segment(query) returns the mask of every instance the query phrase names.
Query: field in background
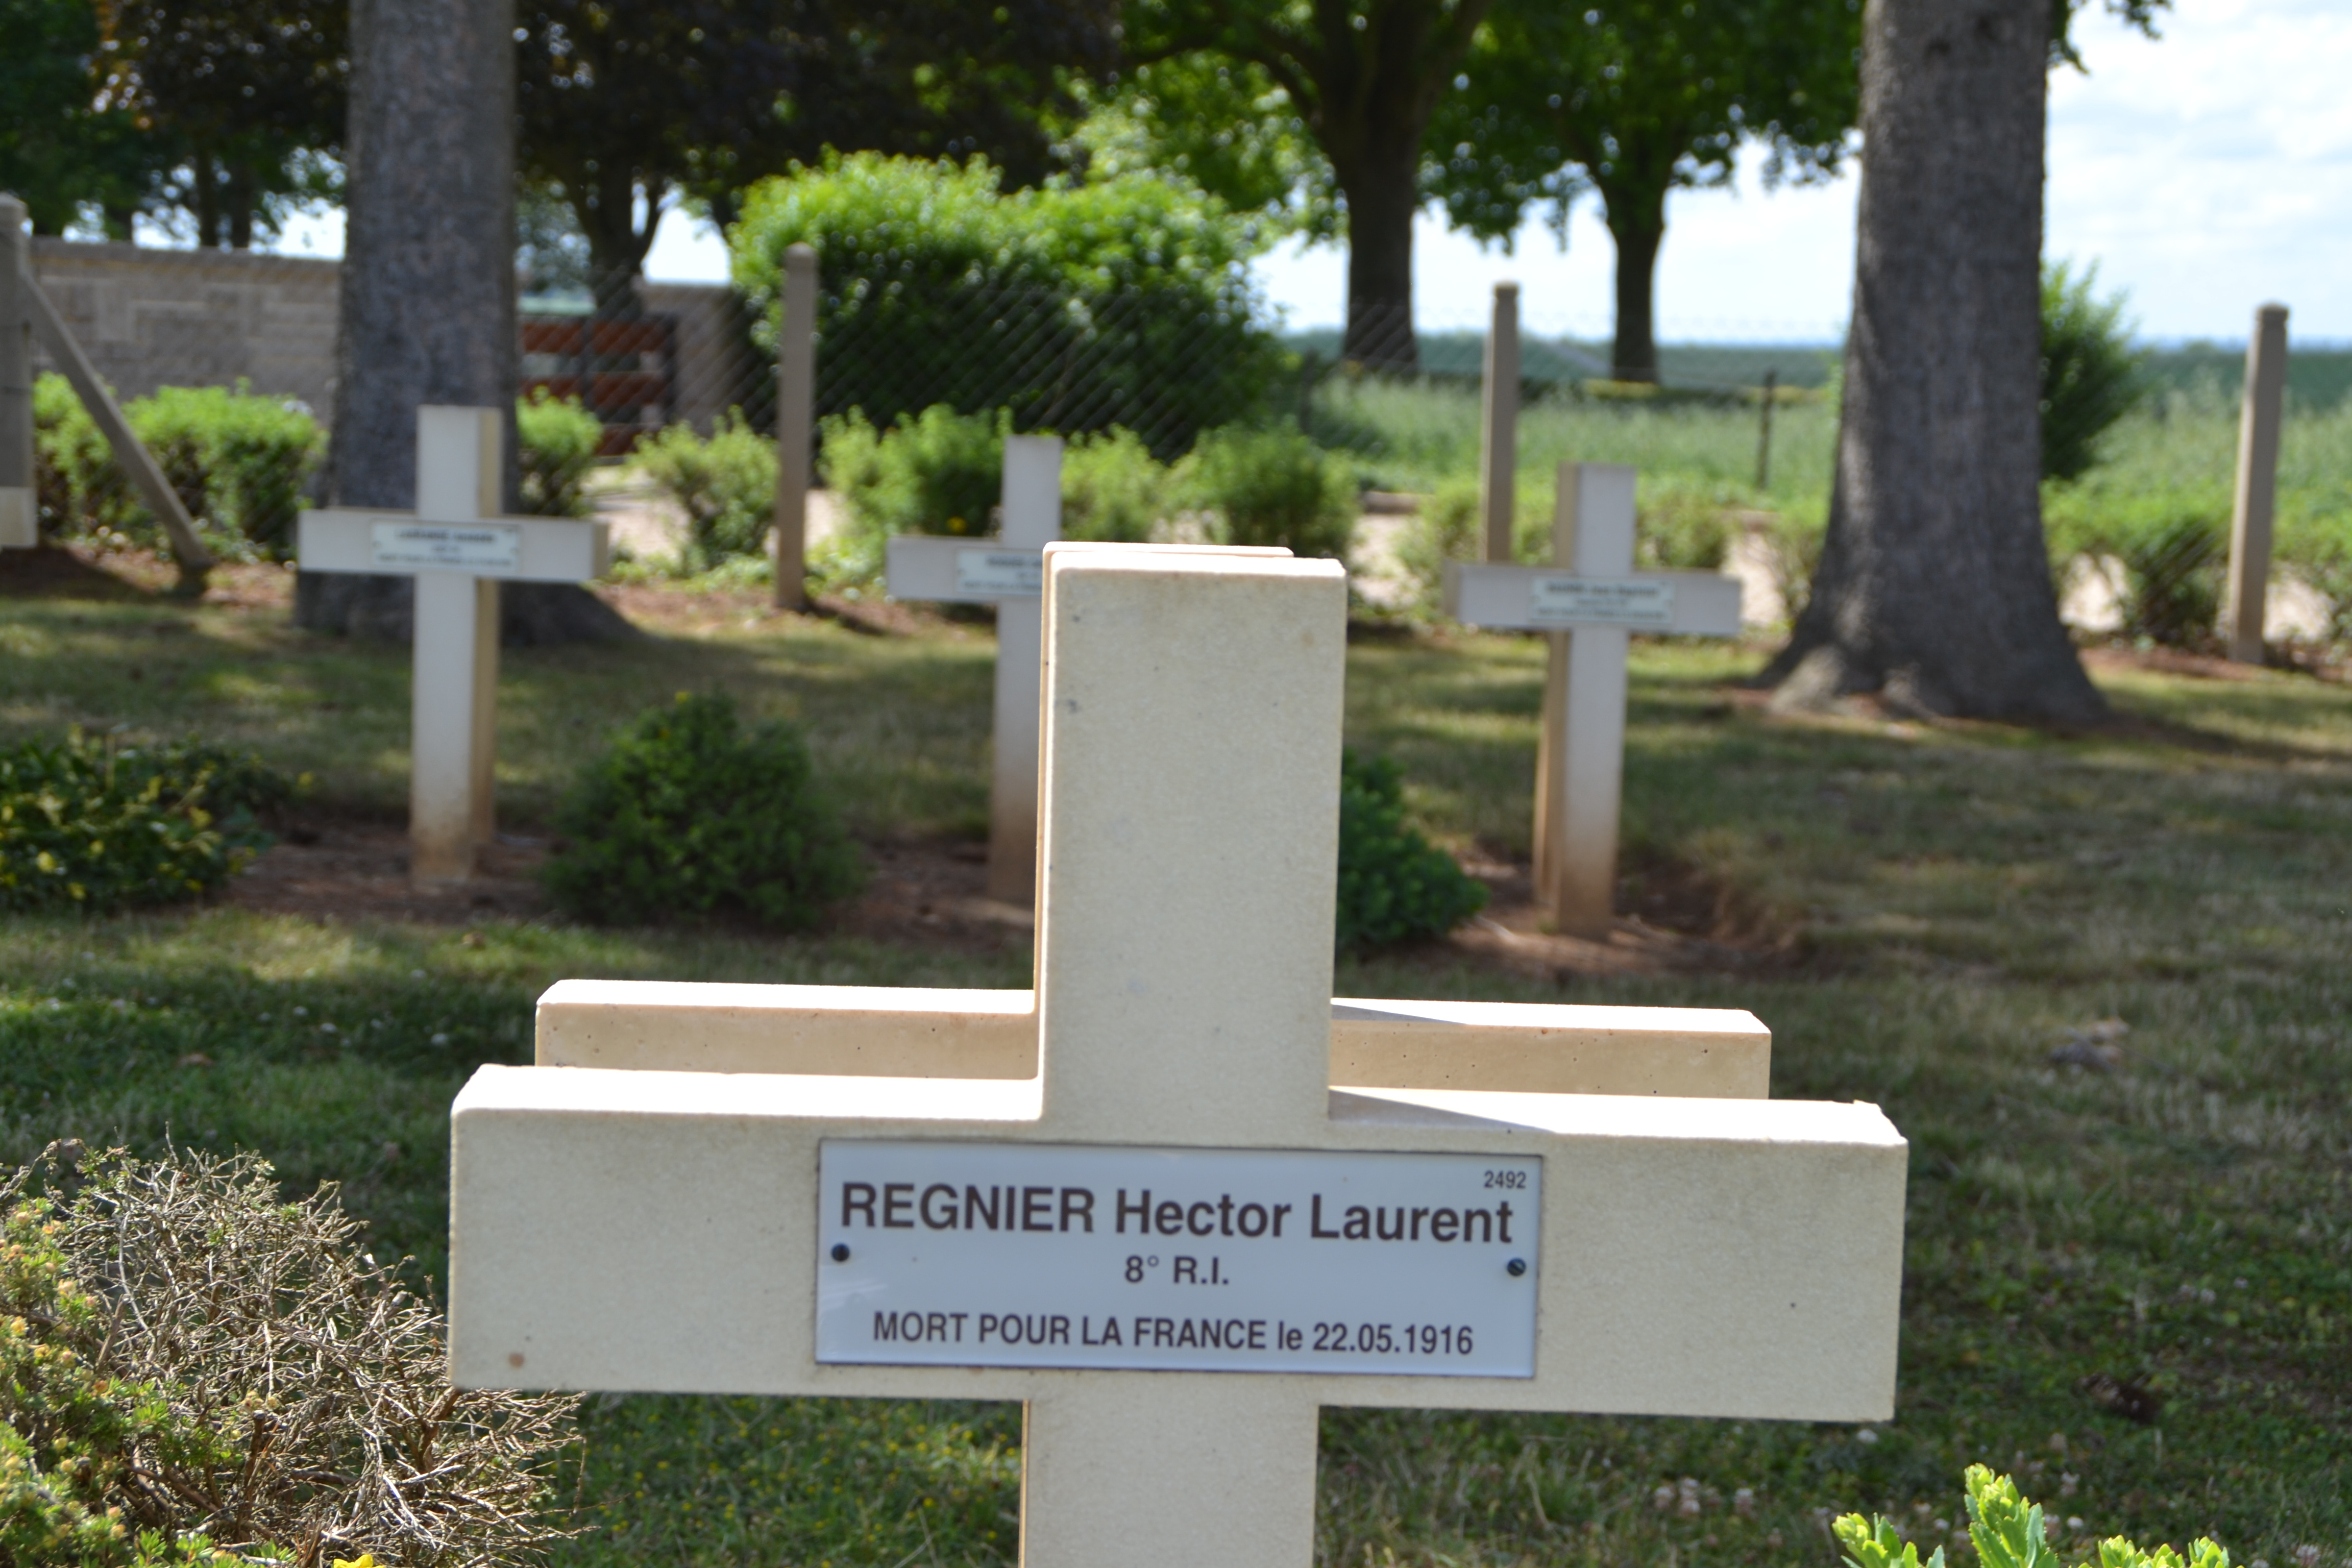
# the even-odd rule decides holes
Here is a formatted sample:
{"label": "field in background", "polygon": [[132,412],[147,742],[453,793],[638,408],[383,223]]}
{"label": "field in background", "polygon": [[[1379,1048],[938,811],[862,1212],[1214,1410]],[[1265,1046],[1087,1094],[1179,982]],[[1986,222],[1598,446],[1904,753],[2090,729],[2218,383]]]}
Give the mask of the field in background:
{"label": "field in background", "polygon": [[[1726,929],[1760,945],[1718,972],[1611,979],[1513,973],[1442,948],[1340,966],[1351,994],[1747,1006],[1773,1026],[1775,1093],[1881,1102],[1913,1142],[1900,1415],[1887,1426],[1327,1412],[1318,1556],[1332,1564],[1833,1563],[1821,1517],[1849,1506],[1895,1511],[1933,1544],[1969,1460],[2014,1467],[2069,1531],[2174,1540],[2213,1531],[2242,1560],[2344,1568],[2352,1532],[2352,691],[2269,673],[2226,684],[2102,665],[2099,677],[2131,722],[2101,736],[1769,717],[1727,689],[1761,650],[1641,643],[1634,655],[1626,798],[1631,867],[1680,867],[1720,889]],[[298,1188],[334,1178],[383,1244],[443,1271],[448,1099],[478,1062],[526,1058],[532,996],[562,975],[1000,986],[1026,984],[1028,953],[959,954],[825,936],[781,942],[723,931],[600,931],[485,918],[467,928],[311,921],[213,910],[94,922],[14,920],[0,927],[0,1153],[20,1160],[53,1135],[260,1149]],[[788,1562],[892,1568],[1013,1561],[1019,1412],[1003,1406],[600,1396],[559,1493],[601,1531],[560,1554],[566,1568]],[[638,607],[660,634],[608,657],[511,655],[501,696],[509,821],[524,826],[611,721],[674,690],[719,685],[812,723],[821,763],[866,832],[975,830],[983,800],[989,640],[937,622],[889,639],[675,593]],[[0,737],[63,726],[220,733],[321,775],[327,807],[396,811],[406,708],[404,652],[295,637],[276,605],[203,607],[129,597],[9,601],[0,629]],[[1533,638],[1369,642],[1349,651],[1349,740],[1403,762],[1413,811],[1449,845],[1524,854],[1542,667]],[[2130,1026],[2116,1071],[2064,1068],[2049,1056],[2073,1032],[2112,1016]],[[1679,429],[1643,417],[1603,428],[1671,447]]]}

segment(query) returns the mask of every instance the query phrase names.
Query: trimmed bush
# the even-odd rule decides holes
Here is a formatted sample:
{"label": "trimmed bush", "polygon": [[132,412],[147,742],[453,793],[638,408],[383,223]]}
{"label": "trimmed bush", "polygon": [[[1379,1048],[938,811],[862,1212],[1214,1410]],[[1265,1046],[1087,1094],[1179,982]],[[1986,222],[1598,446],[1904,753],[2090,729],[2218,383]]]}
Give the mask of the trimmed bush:
{"label": "trimmed bush", "polygon": [[603,427],[577,399],[555,399],[543,386],[516,404],[516,424],[521,508],[528,515],[586,517],[593,510],[583,484],[599,454]]}
{"label": "trimmed bush", "polygon": [[1230,426],[1205,433],[1186,464],[1187,489],[1194,504],[1211,512],[1217,542],[1233,545],[1287,547],[1299,556],[1344,558],[1353,535],[1358,497],[1351,471],[1345,460],[1325,451],[1294,426],[1255,427]]}
{"label": "trimmed bush", "polygon": [[1202,427],[1261,412],[1286,377],[1289,357],[1261,325],[1246,265],[1261,242],[1253,225],[1193,190],[1150,174],[1006,193],[985,161],[932,163],[862,152],[752,186],[730,237],[735,282],[761,320],[762,345],[773,345],[785,248],[805,241],[820,253],[820,404],[831,409],[856,408],[885,428],[942,400],[964,414],[1009,410],[1015,428],[1081,433],[1121,426],[1139,433],[1163,461],[1186,450]]}
{"label": "trimmed bush", "polygon": [[729,698],[681,693],[674,703],[646,712],[587,768],[558,809],[557,826],[569,843],[545,865],[544,881],[556,904],[577,917],[603,923],[646,923],[673,915],[736,915],[779,931],[806,930],[828,906],[856,890],[863,868],[834,811],[814,787],[809,752],[797,729],[779,722],[744,730]]}
{"label": "trimmed bush", "polygon": [[636,461],[641,472],[686,515],[688,531],[679,563],[687,573],[704,573],[729,561],[760,557],[773,515],[779,471],[774,441],[748,427],[738,410],[719,418],[709,440],[698,437],[689,425],[674,425],[637,447]]}
{"label": "trimmed bush", "polygon": [[1405,823],[1400,768],[1392,761],[1345,752],[1341,770],[1337,944],[1341,950],[1357,950],[1444,934],[1473,915],[1486,903],[1487,888],[1464,872],[1454,859]]}
{"label": "trimmed bush", "polygon": [[0,1564],[23,1568],[184,1568],[365,1559],[413,1568],[538,1560],[563,1534],[538,1519],[554,1452],[570,1438],[572,1398],[457,1391],[446,1383],[440,1321],[359,1247],[358,1226],[342,1213],[331,1187],[288,1204],[262,1160],[186,1153],[144,1163],[63,1144],[0,1182]]}
{"label": "trimmed bush", "polygon": [[821,586],[836,589],[873,582],[882,574],[887,540],[896,533],[926,533],[976,538],[990,531],[1002,492],[1003,443],[1008,422],[1005,416],[960,415],[946,405],[935,405],[907,424],[879,431],[857,411],[823,420],[819,470],[825,486],[843,498],[849,525],[811,555],[811,574]]}
{"label": "trimmed bush", "polygon": [[[123,405],[124,416],[205,534],[226,554],[286,559],[292,553],[294,523],[325,450],[324,431],[298,402],[252,395],[241,380],[236,387],[166,388]],[[64,377],[50,373],[38,379],[35,399],[41,524],[45,537],[89,539],[101,543],[160,548],[162,531]]]}
{"label": "trimmed bush", "polygon": [[1067,443],[1062,472],[1063,534],[1064,539],[1142,543],[1153,538],[1157,525],[1174,509],[1171,470],[1156,460],[1143,440],[1132,432],[1117,426],[1108,431],[1078,437]]}
{"label": "trimmed bush", "polygon": [[215,889],[271,840],[260,819],[292,802],[297,787],[252,756],[191,741],[153,747],[119,747],[73,730],[60,744],[26,742],[0,753],[0,910],[70,910],[89,913],[172,902]]}

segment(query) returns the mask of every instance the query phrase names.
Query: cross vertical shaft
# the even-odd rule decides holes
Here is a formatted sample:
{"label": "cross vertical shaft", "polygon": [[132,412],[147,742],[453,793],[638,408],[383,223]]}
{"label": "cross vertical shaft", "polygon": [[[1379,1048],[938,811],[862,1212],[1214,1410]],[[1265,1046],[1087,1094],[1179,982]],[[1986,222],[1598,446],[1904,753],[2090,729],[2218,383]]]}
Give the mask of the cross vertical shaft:
{"label": "cross vertical shaft", "polygon": [[[494,834],[495,699],[498,669],[499,597],[498,582],[457,571],[424,571],[415,575],[412,707],[412,878],[421,882],[463,880],[472,874],[477,847]],[[502,485],[503,423],[497,410],[426,405],[418,409],[417,516],[437,522],[467,522],[498,515]]]}
{"label": "cross vertical shaft", "polygon": [[[1038,675],[1042,641],[1040,600],[1025,596],[998,603],[988,888],[990,898],[1025,907],[1035,894],[1040,759]],[[1061,515],[1060,476],[1063,444],[1058,437],[1013,436],[1004,443],[1001,538],[1006,548],[1039,549],[1059,537]]]}
{"label": "cross vertical shaft", "polygon": [[[1559,931],[1601,939],[1612,930],[1616,844],[1619,826],[1629,633],[1622,626],[1593,626],[1551,634],[1538,774],[1535,868],[1538,898],[1549,904]],[[1561,464],[1554,523],[1554,564],[1584,578],[1622,578],[1633,573],[1636,469],[1617,465]]]}

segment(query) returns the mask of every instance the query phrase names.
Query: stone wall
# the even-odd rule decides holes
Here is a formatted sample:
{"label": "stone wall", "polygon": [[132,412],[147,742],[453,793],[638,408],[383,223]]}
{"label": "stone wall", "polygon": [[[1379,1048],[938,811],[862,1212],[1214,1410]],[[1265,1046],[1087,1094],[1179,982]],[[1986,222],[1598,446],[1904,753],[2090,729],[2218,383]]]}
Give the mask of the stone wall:
{"label": "stone wall", "polygon": [[[33,268],[45,290],[120,399],[142,396],[163,385],[198,386],[248,383],[254,392],[299,399],[323,422],[332,410],[341,267],[338,261],[213,250],[168,250],[36,237],[31,241]],[[648,311],[674,319],[676,331],[671,408],[705,429],[714,416],[759,397],[761,383],[772,372],[742,349],[734,296],[723,286],[650,283],[642,289]],[[37,353],[37,369],[54,368]]]}
{"label": "stone wall", "polygon": [[31,262],[41,285],[99,370],[124,400],[166,385],[204,386],[247,381],[253,391],[299,399],[323,418],[331,407],[340,265],[331,261],[224,251],[165,250],[37,237],[32,240]]}

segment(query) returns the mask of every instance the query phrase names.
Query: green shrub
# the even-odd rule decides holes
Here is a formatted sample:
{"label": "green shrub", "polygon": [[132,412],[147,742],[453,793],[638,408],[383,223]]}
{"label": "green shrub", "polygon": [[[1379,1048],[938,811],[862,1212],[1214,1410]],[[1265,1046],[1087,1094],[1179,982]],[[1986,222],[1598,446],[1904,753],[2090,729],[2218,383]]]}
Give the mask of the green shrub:
{"label": "green shrub", "polygon": [[215,889],[271,840],[259,819],[290,803],[297,787],[251,756],[190,741],[152,747],[123,747],[86,736],[77,728],[56,746],[28,741],[0,753],[0,910],[70,910],[91,913],[169,902]]}
{"label": "green shrub", "polygon": [[674,703],[646,712],[585,770],[559,809],[556,825],[569,843],[547,863],[544,880],[554,901],[575,916],[601,922],[645,923],[670,915],[736,914],[777,930],[800,930],[814,924],[826,906],[854,892],[863,873],[830,805],[815,792],[807,747],[796,729],[778,722],[744,731],[730,699],[681,693]]}
{"label": "green shrub", "polygon": [[1443,605],[1444,567],[1450,563],[1478,561],[1483,548],[1480,485],[1475,478],[1457,478],[1444,481],[1401,531],[1393,553],[1411,591],[1411,609],[1423,616],[1436,615]]}
{"label": "green shrub", "polygon": [[2125,296],[2118,294],[2104,300],[2095,297],[2096,266],[2077,274],[2063,262],[2044,264],[2042,279],[2041,425],[2042,478],[2064,481],[2077,479],[2096,465],[2101,437],[2145,396],[2148,387],[2142,355],[2130,348],[2130,328],[2124,319]]}
{"label": "green shrub", "polygon": [[1173,508],[1170,469],[1156,460],[1143,440],[1129,430],[1115,427],[1108,431],[1075,438],[1066,447],[1062,474],[1062,535],[1066,539],[1143,543],[1153,537],[1155,528]]}
{"label": "green shrub", "polygon": [[942,400],[963,413],[1011,410],[1015,428],[1087,432],[1120,426],[1139,432],[1163,461],[1185,451],[1204,426],[1260,413],[1286,376],[1289,357],[1259,324],[1246,264],[1261,242],[1253,225],[1182,184],[1141,172],[1087,184],[1002,193],[999,174],[983,161],[933,163],[867,153],[827,156],[822,165],[754,185],[730,236],[735,283],[763,321],[764,342],[773,344],[784,250],[808,242],[821,255],[819,401],[827,409],[858,408],[883,428]]}
{"label": "green shrub", "polygon": [[[252,395],[241,381],[236,387],[165,388],[123,405],[125,418],[210,542],[225,554],[285,559],[292,553],[294,524],[325,448],[323,429],[298,402]],[[160,529],[63,376],[42,375],[35,394],[39,500],[45,536],[153,547],[161,543]]]}
{"label": "green shrub", "polygon": [[[1965,1472],[1963,1499],[1969,1521],[1969,1535],[1982,1568],[2059,1568],[2071,1554],[2050,1543],[2043,1508],[2024,1498],[2010,1477],[1998,1475],[1983,1465],[1972,1465]],[[1851,1568],[1923,1568],[1916,1544],[1904,1540],[1899,1525],[1884,1516],[1845,1515],[1831,1526]],[[2210,1539],[2199,1539],[2185,1558],[2167,1543],[2149,1551],[2119,1535],[2098,1542],[2095,1553],[2080,1558],[2080,1568],[2230,1568],[2229,1552]],[[1926,1568],[1944,1568],[1945,1552],[1939,1543],[1926,1561]]]}
{"label": "green shrub", "polygon": [[1640,510],[1636,538],[1637,568],[1646,570],[1720,571],[1730,557],[1736,526],[1727,513],[1738,498],[1720,489],[1670,482],[1657,487]]}
{"label": "green shrub", "polygon": [[773,516],[779,467],[773,440],[750,428],[736,410],[719,419],[709,440],[699,437],[689,425],[674,425],[638,447],[635,461],[646,477],[685,514],[689,531],[680,564],[688,573],[704,573],[729,560],[760,556]]}
{"label": "green shrub", "polygon": [[585,518],[594,510],[583,484],[598,456],[603,434],[599,421],[576,399],[556,399],[542,386],[516,405],[516,423],[521,508],[526,514]]}
{"label": "green shrub", "polygon": [[1343,460],[1323,450],[1295,426],[1229,426],[1205,433],[1186,464],[1187,489],[1194,504],[1211,512],[1218,543],[1287,547],[1297,555],[1344,558],[1352,537],[1358,498],[1351,470]]}
{"label": "green shrub", "polygon": [[2326,601],[2329,623],[2324,637],[2333,644],[2352,644],[2352,518],[2339,516],[2323,521],[2300,517],[2281,527],[2275,560]]}
{"label": "green shrub", "polygon": [[175,1568],[245,1563],[319,1563],[373,1556],[410,1568],[537,1559],[562,1534],[537,1520],[552,1454],[568,1437],[572,1398],[458,1392],[447,1385],[439,1321],[370,1257],[329,1187],[302,1202],[284,1202],[268,1166],[250,1154],[225,1161],[193,1153],[146,1163],[63,1144],[0,1181],[0,1559],[7,1568]]}
{"label": "green shrub", "polygon": [[1405,821],[1400,769],[1392,761],[1344,752],[1341,773],[1337,945],[1344,950],[1363,949],[1416,938],[1443,935],[1485,906],[1488,890]]}
{"label": "green shrub", "polygon": [[1006,416],[960,415],[945,405],[934,405],[910,422],[879,431],[858,410],[821,422],[820,476],[847,509],[846,527],[811,554],[811,574],[822,587],[835,589],[875,581],[883,571],[886,540],[897,533],[927,533],[977,537],[988,531],[1002,492],[1003,440],[1007,429]]}

